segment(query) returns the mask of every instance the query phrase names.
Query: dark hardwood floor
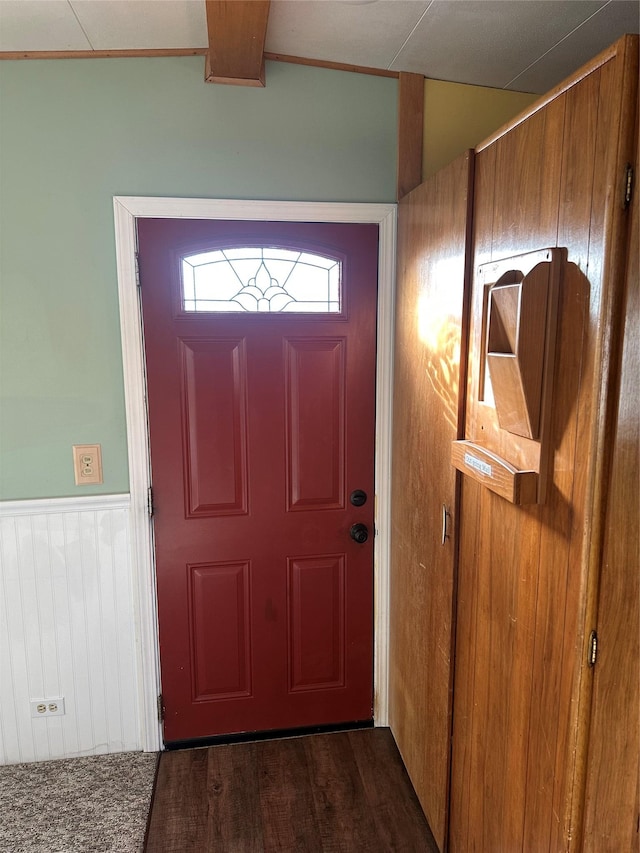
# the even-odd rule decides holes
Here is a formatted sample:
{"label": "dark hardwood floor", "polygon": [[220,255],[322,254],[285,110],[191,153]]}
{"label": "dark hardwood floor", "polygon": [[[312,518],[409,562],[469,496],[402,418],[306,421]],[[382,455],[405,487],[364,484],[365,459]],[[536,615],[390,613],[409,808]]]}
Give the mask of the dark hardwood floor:
{"label": "dark hardwood floor", "polygon": [[436,846],[403,765],[389,729],[373,729],[219,746],[162,753],[145,848],[146,853],[209,853],[271,853],[278,850],[299,853],[376,853],[386,851],[410,851],[414,853],[437,853]]}

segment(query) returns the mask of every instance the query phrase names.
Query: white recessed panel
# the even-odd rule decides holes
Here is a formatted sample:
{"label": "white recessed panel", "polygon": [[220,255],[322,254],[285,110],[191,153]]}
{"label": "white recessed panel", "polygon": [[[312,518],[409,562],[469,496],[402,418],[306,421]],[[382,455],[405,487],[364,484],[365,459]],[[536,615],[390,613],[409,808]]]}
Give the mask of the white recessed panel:
{"label": "white recessed panel", "polygon": [[70,6],[65,0],[0,0],[0,51],[38,51],[87,50],[91,47]]}
{"label": "white recessed panel", "polygon": [[71,4],[95,50],[133,49],[178,49],[206,47],[208,41],[204,0],[102,0],[71,0]]}
{"label": "white recessed panel", "polygon": [[429,0],[379,0],[365,3],[346,0],[272,0],[265,48],[267,52],[285,54],[336,62],[382,68],[387,68],[429,5]]}
{"label": "white recessed panel", "polygon": [[492,87],[502,88],[604,5],[604,1],[580,0],[525,0],[435,0],[395,63],[394,68],[422,73],[429,77]]}
{"label": "white recessed panel", "polygon": [[507,85],[509,89],[529,91],[543,93],[552,88],[626,33],[640,33],[640,4],[635,0],[614,0],[601,9],[592,17],[542,58]]}

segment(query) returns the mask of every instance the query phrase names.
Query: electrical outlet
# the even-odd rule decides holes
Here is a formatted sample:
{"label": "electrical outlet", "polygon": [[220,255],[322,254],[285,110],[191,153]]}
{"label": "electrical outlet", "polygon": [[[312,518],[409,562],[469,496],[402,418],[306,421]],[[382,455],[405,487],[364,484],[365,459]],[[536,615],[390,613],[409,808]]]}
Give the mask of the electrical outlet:
{"label": "electrical outlet", "polygon": [[74,472],[76,485],[83,485],[102,484],[103,480],[101,451],[101,445],[97,444],[91,445],[73,445]]}
{"label": "electrical outlet", "polygon": [[31,716],[35,718],[42,717],[61,716],[65,714],[65,706],[63,697],[57,697],[53,698],[35,699],[30,700]]}

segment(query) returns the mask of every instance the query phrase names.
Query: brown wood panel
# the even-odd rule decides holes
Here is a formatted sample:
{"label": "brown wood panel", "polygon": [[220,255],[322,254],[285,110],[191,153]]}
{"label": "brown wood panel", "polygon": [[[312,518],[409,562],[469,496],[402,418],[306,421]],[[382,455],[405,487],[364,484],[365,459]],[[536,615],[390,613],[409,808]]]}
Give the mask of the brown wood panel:
{"label": "brown wood panel", "polygon": [[[414,191],[400,203],[394,414],[391,567],[390,717],[392,730],[438,845],[443,850],[446,834],[452,671],[452,631],[457,512],[456,507],[456,474],[449,461],[451,441],[458,436],[459,388],[465,377],[460,372],[461,331],[465,294],[467,234],[471,196],[472,156],[466,153]],[[442,544],[443,505],[451,515],[448,539]]]}
{"label": "brown wood panel", "polygon": [[[592,703],[593,671],[587,665],[589,632],[597,625],[597,611],[605,527],[605,520],[618,400],[620,354],[624,325],[624,288],[628,235],[628,215],[623,206],[626,165],[636,159],[635,112],[638,87],[638,36],[620,39],[616,59],[602,66],[598,106],[598,123],[587,271],[591,287],[583,376],[588,389],[581,397],[578,421],[578,441],[582,446],[577,455],[576,476],[584,479],[585,526],[575,538],[575,566],[580,558],[583,581],[575,628],[567,632],[567,638],[573,636],[578,652],[578,663],[573,672],[573,691],[567,753],[557,758],[568,765],[570,800],[564,803],[564,836],[571,839],[570,850],[581,850],[587,751]],[[628,532],[622,524],[616,534],[626,537]],[[637,820],[635,812],[629,819]]]}
{"label": "brown wood panel", "polygon": [[[564,269],[561,295],[551,429],[554,451],[552,464],[553,482],[548,501],[541,511],[542,537],[539,559],[535,632],[533,644],[533,675],[524,830],[524,847],[538,844],[544,850],[550,843],[552,822],[559,823],[559,816],[554,811],[554,790],[566,787],[565,764],[557,765],[556,754],[565,755],[571,690],[562,682],[575,667],[575,643],[563,648],[566,630],[575,630],[580,571],[571,568],[569,544],[583,522],[581,498],[575,482],[577,438],[576,407],[581,385],[582,365],[590,286],[583,272],[587,257],[595,149],[599,72],[595,72],[563,96],[566,106],[566,126],[562,157],[562,178],[558,216],[558,244],[569,248],[569,262]],[[549,744],[549,749],[541,749],[540,744]],[[555,779],[556,771],[561,774],[561,781]]]}
{"label": "brown wood panel", "polygon": [[422,180],[422,169],[424,114],[424,76],[415,73],[400,72],[399,77],[397,189],[397,198],[400,199],[420,184]]}
{"label": "brown wood panel", "polygon": [[[479,441],[483,433],[491,437],[490,446],[494,452],[520,470],[539,470],[541,462],[539,442],[521,436],[516,442],[510,433],[500,429],[495,407],[483,403],[482,382],[482,355],[486,331],[483,320],[487,312],[480,268],[485,263],[557,246],[557,212],[561,164],[560,147],[562,143],[564,122],[564,100],[560,98],[500,139],[490,148],[482,151],[478,158],[476,205],[474,212],[475,257],[473,266],[475,275],[472,296],[472,318],[469,348],[470,355],[468,397],[467,438]],[[531,216],[525,213],[531,207]]]}
{"label": "brown wood panel", "polygon": [[560,184],[561,152],[564,122],[564,99],[560,98],[496,142],[496,183],[494,187],[494,204],[492,260],[555,246],[557,230],[557,212]]}
{"label": "brown wood panel", "polygon": [[399,77],[400,72],[392,70],[331,61],[314,58],[296,56],[270,52],[264,52],[265,61],[266,60],[337,70],[396,79]]}
{"label": "brown wood panel", "polygon": [[[465,600],[458,622],[452,792],[459,787],[467,793],[452,804],[452,849],[520,849],[526,785],[526,745],[530,714],[531,656],[537,586],[537,558],[540,540],[539,509],[532,507],[515,507],[464,477],[462,497],[462,542],[459,575],[459,605]],[[482,263],[555,245],[560,158],[557,147],[562,138],[565,105],[557,102],[497,142],[493,149],[478,155],[478,184],[483,185],[475,218],[476,254],[474,269]],[[467,435],[482,435],[483,426],[478,417],[479,375],[483,342],[484,295],[478,275],[475,282],[470,348],[470,396],[467,418]],[[513,435],[500,455],[509,459]],[[530,218],[526,214],[525,199],[530,199],[533,207]],[[464,531],[468,523],[478,527],[474,534]],[[518,438],[518,446],[526,445],[528,439]],[[527,469],[525,454],[519,467]],[[464,619],[475,620],[465,626]]]}
{"label": "brown wood panel", "polygon": [[229,745],[162,753],[161,757],[145,847],[146,853],[207,853],[211,851],[238,851],[242,853],[289,853],[307,851],[333,853],[387,850],[427,853],[437,853],[437,849],[388,728],[363,731]]}
{"label": "brown wood panel", "polygon": [[[586,666],[586,642],[596,599],[601,514],[605,490],[612,394],[620,276],[616,266],[624,240],[620,199],[621,170],[630,149],[623,144],[632,76],[626,39],[610,60],[579,76],[579,81],[477,155],[475,265],[517,253],[557,245],[569,251],[561,285],[551,427],[553,443],[552,484],[544,507],[513,507],[465,477],[462,496],[462,523],[458,594],[451,828],[451,850],[579,850],[581,842],[582,790],[591,678]],[[487,412],[478,413],[478,353],[484,336],[481,324],[483,301],[475,282],[467,428],[477,435]]]}
{"label": "brown wood panel", "polygon": [[209,50],[206,56],[205,80],[209,82],[251,86],[265,86],[264,48],[270,5],[270,0],[205,0],[206,10]]}
{"label": "brown wood panel", "polygon": [[[599,645],[597,662],[594,671],[594,686],[588,762],[584,840],[584,853],[615,853],[637,849],[639,845],[640,793],[638,762],[640,751],[640,574],[637,569],[640,546],[638,485],[640,481],[640,345],[639,194],[636,187],[631,221],[625,328],[617,422],[613,443],[613,462],[608,503],[597,622]],[[640,161],[636,157],[636,169],[640,168]]]}
{"label": "brown wood panel", "polygon": [[502,136],[510,132],[518,125],[525,122],[535,113],[541,110],[564,93],[575,86],[582,80],[597,70],[601,65],[605,64],[620,53],[623,42],[629,38],[633,39],[637,36],[623,36],[620,40],[607,47],[590,61],[578,69],[520,113],[480,143],[475,149],[477,153],[490,147]]}
{"label": "brown wood panel", "polygon": [[[59,59],[93,59],[116,58],[140,58],[186,56],[206,56],[209,47],[172,49],[168,48],[154,49],[93,50],[79,51],[0,51],[0,60]],[[265,60],[316,67],[326,68],[389,78],[397,79],[400,72],[391,70],[323,60],[269,52],[264,52]]]}
{"label": "brown wood panel", "polygon": [[116,58],[148,58],[193,56],[206,55],[208,48],[190,48],[126,49],[94,50],[28,51],[0,51],[0,60],[45,60],[68,59],[93,59]]}
{"label": "brown wood panel", "polygon": [[[456,594],[455,714],[453,733],[452,764],[449,827],[449,850],[470,851],[469,840],[470,803],[478,798],[472,787],[475,781],[472,772],[472,764],[476,759],[476,749],[483,744],[475,744],[473,734],[474,716],[471,712],[475,700],[476,668],[479,659],[467,651],[477,646],[479,629],[488,627],[478,610],[478,575],[469,564],[459,564]],[[492,258],[492,226],[494,211],[494,196],[496,147],[492,146],[475,158],[474,169],[473,212],[474,275],[480,265]],[[481,515],[481,487],[469,480],[461,491],[458,513],[459,549],[460,555],[477,552],[484,521]],[[477,358],[478,346],[474,342],[472,325],[468,343],[468,366],[465,387],[467,400],[473,400],[479,370]]]}
{"label": "brown wood panel", "polygon": [[517,504],[536,503],[538,483],[538,473],[531,471],[520,471],[481,446],[469,441],[460,440],[452,443],[451,460],[453,465],[465,475],[474,479],[512,503]]}

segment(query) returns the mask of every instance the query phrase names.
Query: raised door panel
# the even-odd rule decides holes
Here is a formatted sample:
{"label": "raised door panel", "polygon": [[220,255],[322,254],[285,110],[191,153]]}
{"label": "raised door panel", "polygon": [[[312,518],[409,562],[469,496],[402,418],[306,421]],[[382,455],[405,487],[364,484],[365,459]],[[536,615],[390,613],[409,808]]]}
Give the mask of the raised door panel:
{"label": "raised door panel", "polygon": [[184,432],[185,486],[187,494],[186,511],[189,517],[240,514],[248,512],[247,475],[247,438],[246,359],[243,339],[185,340],[180,340]]}
{"label": "raised door panel", "polygon": [[345,555],[329,555],[325,556],[290,558],[288,562],[289,642],[290,691],[296,691],[323,688],[339,688],[344,686],[346,649],[345,644]]}
{"label": "raised door panel", "polygon": [[453,626],[457,511],[456,504],[456,473],[449,463],[450,443],[458,437],[460,413],[461,354],[473,157],[470,151],[409,194],[400,202],[394,402],[391,566],[390,725],[415,789],[440,849],[446,844],[451,706]]}
{"label": "raised door panel", "polygon": [[224,699],[251,695],[252,657],[250,621],[250,564],[246,563],[188,565],[189,583],[189,618],[193,685],[192,690],[193,701]]}
{"label": "raised door panel", "polygon": [[289,510],[322,509],[344,509],[345,457],[345,416],[346,408],[345,339],[332,339],[318,338],[307,340],[287,340],[285,344],[287,427],[287,502]]}

